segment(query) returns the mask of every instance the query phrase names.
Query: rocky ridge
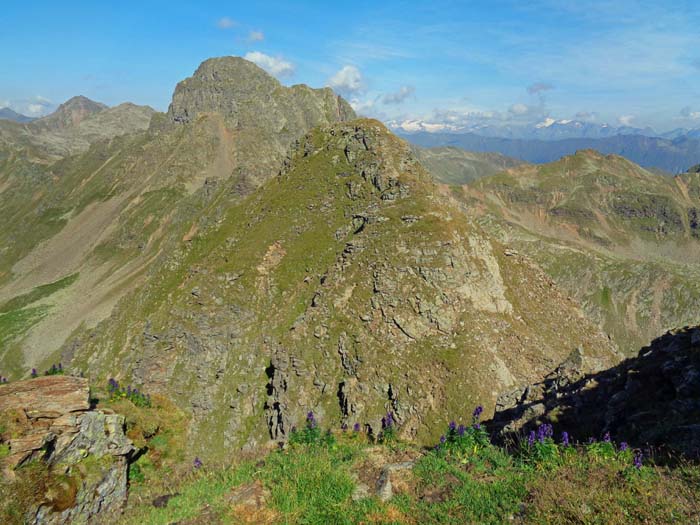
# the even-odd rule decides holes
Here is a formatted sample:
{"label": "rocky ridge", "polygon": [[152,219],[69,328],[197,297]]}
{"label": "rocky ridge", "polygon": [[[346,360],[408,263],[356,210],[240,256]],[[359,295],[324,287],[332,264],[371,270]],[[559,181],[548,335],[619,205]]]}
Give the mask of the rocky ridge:
{"label": "rocky ridge", "polygon": [[[588,348],[601,369],[620,359],[610,341],[586,321],[575,302],[569,299],[531,262],[490,239],[460,211],[458,205],[440,191],[404,143],[376,121],[361,120],[316,128],[295,143],[278,176],[227,210],[214,228],[196,233],[182,243],[138,294],[124,299],[107,321],[80,335],[64,348],[64,358],[99,382],[114,371],[143,390],[174,397],[193,417],[192,436],[195,452],[214,457],[234,448],[254,448],[273,439],[283,441],[311,408],[327,421],[360,423],[367,432],[376,433],[387,408],[395,411],[405,438],[434,441],[436,429],[468,405],[483,402],[491,409],[499,392],[530,377],[540,377],[553,369],[577,346]],[[569,327],[563,341],[561,325]]]}
{"label": "rocky ridge", "polygon": [[498,399],[495,416],[489,428],[499,429],[502,436],[516,434],[543,423],[551,423],[559,431],[568,430],[578,441],[586,441],[590,435],[599,440],[607,432],[619,442],[624,441],[640,446],[649,446],[695,459],[700,458],[700,425],[697,420],[700,409],[700,327],[688,327],[668,332],[640,350],[637,357],[628,359],[612,368],[593,374],[585,372],[585,353],[574,354],[543,381],[505,393]]}
{"label": "rocky ridge", "polygon": [[[168,256],[179,253],[182,241],[215,226],[231,204],[277,173],[290,143],[314,126],[353,116],[348,104],[328,90],[313,90],[304,86],[286,87],[252,63],[230,57],[206,62],[199,73],[215,68],[216,79],[201,80],[202,96],[182,87],[177,90],[173,105],[192,117],[185,123],[161,114],[150,115],[129,133],[97,141],[99,133],[109,131],[108,121],[117,127],[123,116],[125,125],[142,113],[141,108],[128,104],[83,115],[77,124],[63,129],[59,133],[76,133],[93,144],[86,151],[57,160],[49,148],[35,142],[10,146],[5,156],[0,151],[0,220],[5,226],[0,233],[0,327],[7,323],[0,340],[0,368],[13,379],[32,369],[50,366],[49,357],[81,325],[91,327],[107,316],[118,299],[148,278],[148,273]],[[218,89],[225,90],[227,98],[209,97]],[[15,127],[11,129],[29,133],[30,127]],[[203,87],[214,82],[214,91]],[[265,106],[273,108],[265,118]],[[199,81],[197,75],[186,85]]]}
{"label": "rocky ridge", "polygon": [[664,177],[650,172],[621,157],[586,150],[547,165],[511,168],[495,175],[474,181],[456,193],[465,204],[465,211],[472,216],[490,233],[534,260],[564,289],[582,304],[588,316],[602,327],[627,355],[634,355],[640,347],[669,328],[699,323],[700,290],[698,286],[700,245],[697,216],[700,209],[700,183],[697,174],[688,173],[674,178]]}

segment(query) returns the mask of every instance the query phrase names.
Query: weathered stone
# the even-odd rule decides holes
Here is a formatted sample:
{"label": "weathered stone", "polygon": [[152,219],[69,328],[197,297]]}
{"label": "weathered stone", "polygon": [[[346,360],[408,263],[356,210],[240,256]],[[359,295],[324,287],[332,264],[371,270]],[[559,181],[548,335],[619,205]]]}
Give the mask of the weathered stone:
{"label": "weathered stone", "polygon": [[70,412],[84,411],[89,409],[89,388],[87,379],[75,377],[57,375],[41,377],[32,380],[15,382],[0,386],[0,412],[20,408],[26,411],[29,416],[35,418],[43,417],[54,418]]}
{"label": "weathered stone", "polygon": [[0,387],[0,413],[9,414],[20,412],[26,419],[14,417],[14,421],[20,420],[19,435],[11,435],[8,440],[10,454],[0,462],[0,466],[9,480],[14,478],[13,468],[30,460],[43,461],[50,473],[58,472],[67,479],[61,483],[67,496],[57,503],[48,495],[39,499],[38,508],[27,509],[25,522],[35,524],[86,524],[120,509],[126,500],[128,459],[135,447],[124,433],[124,416],[89,409],[88,386],[86,379],[64,376],[51,376],[12,383]]}
{"label": "weathered stone", "polygon": [[695,459],[700,458],[700,434],[696,428],[700,409],[700,348],[694,343],[698,328],[687,328],[669,332],[653,341],[650,346],[641,349],[637,357],[629,359],[612,368],[595,373],[583,374],[579,365],[587,363],[588,357],[580,349],[542,382],[528,387],[527,393],[516,402],[517,396],[510,394],[501,396],[496,415],[489,426],[504,436],[547,421],[560,430],[565,430],[582,441],[592,435],[599,438],[608,431],[614,439],[640,446],[649,445],[669,449]]}
{"label": "weathered stone", "polygon": [[414,465],[414,461],[408,461],[399,463],[391,464],[384,466],[377,482],[376,495],[381,501],[385,502],[392,498],[394,494],[394,485],[406,485],[407,472],[410,473]]}

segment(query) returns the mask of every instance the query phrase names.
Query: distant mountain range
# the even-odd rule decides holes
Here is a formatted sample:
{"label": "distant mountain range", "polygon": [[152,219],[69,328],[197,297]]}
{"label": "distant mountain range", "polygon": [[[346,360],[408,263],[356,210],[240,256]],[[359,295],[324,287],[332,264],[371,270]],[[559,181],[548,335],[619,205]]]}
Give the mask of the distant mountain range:
{"label": "distant mountain range", "polygon": [[103,139],[109,139],[129,133],[146,129],[155,110],[147,106],[139,106],[129,103],[124,103],[111,108],[101,103],[95,102],[83,96],[76,96],[63,103],[51,114],[38,119],[21,121],[9,119],[0,120],[0,160],[7,149],[22,149],[26,155],[35,159],[54,160],[72,154],[84,152],[93,143]]}
{"label": "distant mountain range", "polygon": [[20,123],[25,123],[33,121],[35,119],[16,112],[8,107],[2,107],[0,110],[0,119],[9,120]]}
{"label": "distant mountain range", "polygon": [[669,139],[688,138],[700,138],[700,128],[695,129],[679,128],[666,132],[660,133],[649,127],[642,128],[630,126],[615,126],[605,123],[601,124],[579,120],[548,118],[539,122],[522,125],[499,125],[478,123],[471,125],[458,126],[431,123],[419,120],[390,121],[387,125],[399,134],[426,132],[447,132],[464,134],[471,133],[485,137],[553,141],[565,139],[584,138],[592,139],[613,137],[619,135],[636,135]]}
{"label": "distant mountain range", "polygon": [[584,149],[594,149],[605,154],[615,154],[623,156],[644,167],[661,169],[672,174],[685,172],[690,166],[700,163],[700,138],[694,138],[688,134],[675,138],[651,137],[639,134],[619,134],[602,138],[568,138],[559,140],[525,139],[494,137],[488,137],[472,133],[454,133],[417,131],[413,133],[403,133],[402,136],[414,144],[425,147],[452,146],[475,152],[493,152],[531,163],[547,163]]}

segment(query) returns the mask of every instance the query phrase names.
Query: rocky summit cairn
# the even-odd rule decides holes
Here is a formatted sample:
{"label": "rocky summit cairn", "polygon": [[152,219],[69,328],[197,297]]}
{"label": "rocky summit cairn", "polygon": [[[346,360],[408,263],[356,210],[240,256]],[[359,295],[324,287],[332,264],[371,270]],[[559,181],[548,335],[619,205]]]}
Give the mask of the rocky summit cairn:
{"label": "rocky summit cairn", "polygon": [[[134,446],[124,433],[124,416],[91,409],[87,379],[64,376],[48,376],[6,384],[0,387],[0,439],[7,455],[0,462],[4,481],[18,483],[32,481],[35,487],[45,488],[45,494],[37,493],[26,509],[25,523],[90,523],[98,513],[103,514],[120,509],[126,500],[128,459],[134,450]],[[28,476],[36,476],[35,480],[28,480]]]}

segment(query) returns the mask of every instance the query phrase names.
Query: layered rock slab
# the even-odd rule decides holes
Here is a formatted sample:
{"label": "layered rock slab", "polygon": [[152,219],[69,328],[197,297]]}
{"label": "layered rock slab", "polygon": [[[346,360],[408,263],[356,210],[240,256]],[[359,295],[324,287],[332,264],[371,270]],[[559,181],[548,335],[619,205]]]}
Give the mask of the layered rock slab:
{"label": "layered rock slab", "polygon": [[5,482],[20,482],[36,471],[46,475],[39,485],[46,489],[46,494],[36,494],[32,507],[26,509],[25,522],[39,524],[90,523],[120,509],[126,500],[128,460],[134,450],[134,446],[124,433],[124,416],[91,409],[88,381],[83,378],[56,375],[21,381],[0,386],[0,421],[2,425],[2,440],[10,452],[0,462]]}

